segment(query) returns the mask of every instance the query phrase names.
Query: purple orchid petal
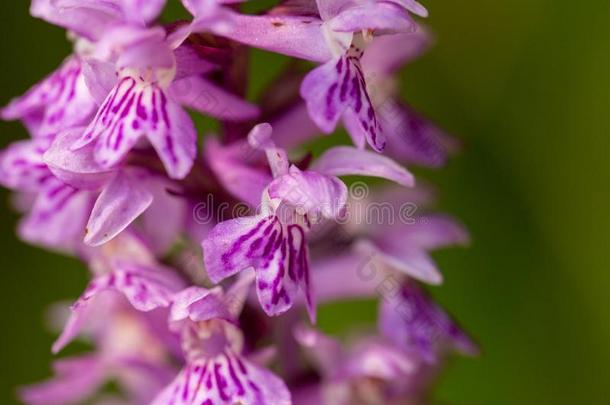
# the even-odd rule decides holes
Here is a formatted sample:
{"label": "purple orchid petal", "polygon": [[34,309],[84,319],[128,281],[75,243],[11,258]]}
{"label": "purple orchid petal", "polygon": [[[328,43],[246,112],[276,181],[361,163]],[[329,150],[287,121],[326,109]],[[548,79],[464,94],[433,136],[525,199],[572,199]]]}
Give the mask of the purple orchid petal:
{"label": "purple orchid petal", "polygon": [[360,50],[352,46],[344,56],[333,60],[315,69],[306,76],[301,87],[301,95],[306,100],[310,116],[323,132],[330,133],[334,130],[341,116],[345,116],[346,126],[358,147],[362,144],[362,139],[366,139],[370,146],[377,151],[383,150],[385,143],[381,127],[366,89],[366,84],[359,60],[360,56]]}
{"label": "purple orchid petal", "polygon": [[96,139],[95,158],[102,167],[109,168],[117,164],[138,141],[141,137],[146,136],[157,151],[170,177],[175,178],[183,178],[190,171],[196,152],[196,134],[194,126],[187,113],[172,100],[165,93],[157,84],[145,82],[139,78],[128,76],[122,79],[108,96],[94,119],[84,133],[81,139],[73,144],[72,149],[79,149]]}
{"label": "purple orchid petal", "polygon": [[113,265],[113,270],[108,274],[98,277],[91,281],[87,288],[72,306],[72,311],[62,333],[53,345],[53,352],[57,353],[75,338],[91,315],[90,305],[93,299],[101,293],[107,291],[114,291],[122,293],[136,310],[147,312],[158,308],[169,307],[173,301],[174,294],[184,287],[184,283],[171,271],[162,267],[154,268],[117,260]]}
{"label": "purple orchid petal", "polygon": [[119,69],[125,68],[136,69],[143,72],[150,68],[171,69],[175,67],[175,60],[173,51],[166,39],[166,31],[160,27],[156,27],[145,29],[129,26],[119,26],[105,34],[103,38],[104,43],[98,46],[104,47],[115,54],[118,58],[115,65]]}
{"label": "purple orchid petal", "polygon": [[252,272],[244,272],[236,282],[224,294],[221,287],[209,289],[193,286],[185,289],[176,294],[173,298],[173,302],[169,319],[173,329],[181,330],[180,322],[188,320],[192,322],[198,322],[219,319],[232,323],[236,323],[242,310],[250,290],[250,288],[255,277]]}
{"label": "purple orchid petal", "polygon": [[[171,193],[172,187],[171,183],[164,178],[155,176],[148,179],[148,189],[153,196],[153,201],[143,214],[139,226],[152,250],[162,256],[166,254],[182,233],[188,217],[190,213],[187,201]],[[158,220],[163,217],[162,221]]]}
{"label": "purple orchid petal", "polygon": [[383,105],[378,112],[389,147],[387,153],[398,160],[410,162],[420,165],[432,167],[442,166],[446,162],[448,153],[451,148],[451,141],[449,136],[432,123],[422,117],[407,106],[400,102],[391,100]]}
{"label": "purple orchid petal", "polygon": [[381,155],[351,147],[343,146],[345,147],[335,147],[327,151],[319,158],[315,162],[312,169],[324,174],[336,176],[351,175],[361,175],[379,177],[394,181],[406,187],[413,187],[415,181],[414,176],[403,167],[397,163],[390,159]]}
{"label": "purple orchid petal", "polygon": [[356,2],[352,0],[315,0],[319,14],[324,21],[328,21],[337,15],[342,11],[347,8],[354,6],[355,3],[357,4],[360,0],[356,0]]}
{"label": "purple orchid petal", "polygon": [[147,23],[154,21],[161,13],[166,3],[166,0],[118,0],[122,7],[125,18],[129,21]]}
{"label": "purple orchid petal", "polygon": [[403,244],[400,249],[397,245],[397,242],[385,244],[378,242],[373,242],[366,240],[362,240],[358,242],[356,249],[363,255],[370,256],[373,261],[379,260],[392,268],[402,272],[411,277],[430,284],[437,285],[442,283],[443,278],[435,263],[427,252],[419,248],[407,247]]}
{"label": "purple orchid petal", "polygon": [[[157,359],[148,359],[137,356],[121,357],[115,360],[115,366],[121,370],[121,373],[117,376],[118,382],[125,392],[126,396],[130,400],[124,405],[135,404],[149,404],[162,389],[172,381],[176,371],[173,367],[162,363]],[[97,401],[95,405],[100,405]]]}
{"label": "purple orchid petal", "polygon": [[210,116],[230,121],[237,121],[249,119],[256,117],[260,112],[258,107],[200,77],[192,76],[174,82],[169,90],[172,97],[186,107],[190,108]]}
{"label": "purple orchid petal", "polygon": [[0,154],[0,184],[8,188],[24,191],[38,191],[46,182],[51,181],[53,177],[43,159],[43,155],[51,143],[51,138],[35,138],[31,140],[19,141],[12,144]]}
{"label": "purple orchid petal", "polygon": [[322,259],[316,260],[311,264],[312,272],[311,276],[313,288],[316,293],[316,298],[319,303],[323,303],[352,298],[369,298],[377,295],[377,289],[385,276],[375,268],[369,259],[353,253],[346,253]]}
{"label": "purple orchid petal", "polygon": [[244,161],[248,159],[254,152],[245,142],[238,148],[222,147],[215,138],[207,138],[205,145],[204,152],[212,170],[223,187],[234,197],[246,203],[252,208],[256,208],[260,203],[263,192],[272,179],[268,172],[264,170],[244,164]]}
{"label": "purple orchid petal", "polygon": [[391,227],[380,227],[372,232],[375,236],[369,241],[361,240],[357,248],[363,253],[369,255],[374,259],[377,257],[392,268],[399,270],[412,277],[431,284],[442,284],[442,276],[428,252],[432,250],[454,245],[463,245],[468,243],[468,235],[464,228],[450,218],[442,216],[426,216],[428,217],[415,218],[415,223],[405,224],[401,223]]}
{"label": "purple orchid petal", "polygon": [[58,249],[64,251],[70,251],[80,244],[85,232],[86,219],[91,211],[92,197],[88,192],[77,190],[52,177],[41,189],[29,214],[20,222],[18,230],[19,236],[26,241],[53,249]]}
{"label": "purple orchid petal", "polygon": [[416,29],[416,25],[407,12],[396,4],[389,2],[369,2],[357,6],[349,7],[328,21],[329,28],[337,32],[347,32],[354,33],[369,30],[379,33],[386,34],[412,32]]}
{"label": "purple orchid petal", "polygon": [[322,217],[330,219],[338,218],[343,214],[347,199],[347,188],[343,182],[337,178],[312,171],[301,171],[293,165],[287,174],[277,178],[269,185],[268,190],[269,196],[273,199],[278,199],[297,209],[300,213],[310,216],[314,219],[321,215]]}
{"label": "purple orchid petal", "polygon": [[105,187],[95,204],[88,222],[85,243],[92,246],[104,244],[122,231],[142,213],[149,207],[153,199],[152,194],[136,173],[123,172],[118,173],[112,182]]}
{"label": "purple orchid petal", "polygon": [[[207,18],[200,19],[193,29],[197,31],[209,31],[247,45],[303,59],[319,62],[325,62],[331,59],[332,55],[327,46],[321,45],[326,43],[322,29],[322,20],[307,16],[265,15],[258,16],[238,14],[228,10],[223,10],[222,14],[216,13]],[[214,18],[222,21],[222,25],[218,23],[211,24]]]}
{"label": "purple orchid petal", "polygon": [[88,89],[98,106],[101,106],[108,95],[115,86],[118,79],[114,64],[102,61],[92,58],[87,58],[83,64],[83,74]]}
{"label": "purple orchid petal", "polygon": [[354,379],[363,377],[379,379],[392,383],[396,383],[404,379],[415,371],[418,365],[417,360],[409,356],[399,348],[392,345],[388,345],[386,341],[371,340],[362,342],[352,349],[349,354],[339,373],[344,378],[349,378]]}
{"label": "purple orchid petal", "polygon": [[289,391],[283,381],[271,372],[230,351],[226,352],[216,357],[204,360],[199,360],[187,365],[170,385],[163,390],[151,404],[158,405],[193,405],[197,404],[214,405],[237,403],[256,405],[264,405],[268,404],[287,405],[291,404]]}
{"label": "purple orchid petal", "polygon": [[63,405],[80,403],[95,393],[105,380],[107,371],[100,359],[94,356],[84,356],[59,360],[55,362],[54,367],[57,374],[56,376],[46,381],[25,387],[20,388],[19,392],[19,396],[22,401],[29,405]]}
{"label": "purple orchid petal", "polygon": [[218,68],[218,66],[200,57],[195,47],[191,45],[184,44],[174,50],[174,55],[176,62],[176,72],[174,80],[179,80],[190,76],[194,76],[209,73]]}
{"label": "purple orchid petal", "polygon": [[157,308],[168,307],[173,301],[174,294],[184,287],[183,281],[170,269],[159,267],[152,268],[123,261],[118,261],[114,263],[114,270],[109,274],[94,279],[72,307],[72,311],[77,311],[90,300],[103,291],[117,291],[122,293],[129,301],[133,307],[139,311],[147,312]]}
{"label": "purple orchid petal", "polygon": [[[367,75],[373,77],[378,76],[389,76],[406,64],[421,56],[428,48],[432,43],[431,35],[428,31],[419,25],[416,32],[405,34],[386,35],[375,37],[371,44],[367,47],[361,60],[363,68]],[[388,52],[388,48],[394,50],[393,52]]]}
{"label": "purple orchid petal", "polygon": [[30,9],[31,14],[48,22],[65,28],[91,40],[95,40],[99,38],[107,28],[121,19],[121,11],[115,1],[106,1],[102,2],[89,0],[80,1],[76,0],[33,0]]}
{"label": "purple orchid petal", "polygon": [[111,181],[115,174],[115,170],[111,170],[105,169],[95,162],[94,155],[94,149],[92,145],[88,145],[75,151],[70,150],[70,146],[81,137],[85,129],[84,127],[77,127],[61,132],[55,139],[48,150],[44,153],[43,158],[49,169],[56,177],[67,184],[79,189],[96,190],[105,184]]}
{"label": "purple orchid petal", "polygon": [[153,20],[158,16],[165,4],[166,0],[107,0],[103,1],[93,0],[33,0],[30,9],[32,15],[75,32],[89,39],[96,40],[103,36],[106,30],[115,25],[122,23],[133,23],[143,25]]}
{"label": "purple orchid petal", "polygon": [[181,0],[182,3],[187,10],[193,15],[197,16],[209,12],[217,7],[221,5],[242,3],[248,0]]}
{"label": "purple orchid petal", "polygon": [[390,230],[379,230],[379,236],[386,236],[388,241],[393,238],[397,238],[409,245],[419,247],[426,249],[436,249],[454,246],[463,246],[468,244],[470,240],[467,230],[459,223],[451,217],[443,215],[428,215],[416,218],[414,223],[404,225],[398,224]]}
{"label": "purple orchid petal", "polygon": [[414,0],[386,0],[400,5],[409,11],[419,16],[424,17],[428,17],[428,11],[421,4]]}
{"label": "purple orchid petal", "polygon": [[216,282],[244,270],[251,268],[255,269],[257,293],[264,310],[268,315],[278,315],[289,309],[299,288],[304,290],[311,316],[313,317],[313,304],[309,280],[308,251],[305,239],[305,230],[299,225],[285,225],[274,215],[261,215],[256,217],[239,218],[223,222],[214,227],[202,244],[206,269],[211,280]]}
{"label": "purple orchid petal", "polygon": [[75,56],[66,60],[58,69],[38,84],[33,87],[21,97],[15,99],[6,107],[1,110],[0,114],[4,120],[20,119],[25,120],[34,115],[41,115],[35,126],[35,136],[45,136],[54,135],[62,129],[84,124],[94,114],[95,104],[85,83],[81,60]]}
{"label": "purple orchid petal", "polygon": [[397,345],[407,351],[416,353],[418,357],[429,363],[436,363],[443,350],[449,348],[467,355],[478,355],[478,349],[476,345],[442,309],[415,283],[411,282],[405,284],[397,296],[382,301],[380,308],[379,325],[381,332]]}
{"label": "purple orchid petal", "polygon": [[222,319],[233,323],[236,319],[229,310],[229,307],[223,296],[221,288],[216,288],[210,290],[194,286],[192,286],[176,294],[173,299],[173,303],[169,320],[172,323],[188,320],[195,322],[204,321],[215,319]]}

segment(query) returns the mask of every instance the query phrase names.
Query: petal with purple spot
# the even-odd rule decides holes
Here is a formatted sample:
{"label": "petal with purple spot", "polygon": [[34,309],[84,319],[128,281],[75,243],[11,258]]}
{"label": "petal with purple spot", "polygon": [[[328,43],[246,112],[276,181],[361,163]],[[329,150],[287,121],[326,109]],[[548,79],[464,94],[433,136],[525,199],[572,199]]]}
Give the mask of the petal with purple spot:
{"label": "petal with purple spot", "polygon": [[275,215],[262,215],[254,217],[239,218],[223,222],[217,225],[203,242],[204,260],[209,277],[215,282],[252,267],[256,274],[256,286],[258,295],[264,310],[270,315],[277,315],[289,309],[299,288],[304,290],[311,316],[313,317],[313,302],[309,280],[308,251],[305,238],[305,230],[297,224],[284,225]]}
{"label": "petal with purple spot", "polygon": [[289,391],[283,381],[273,373],[251,362],[247,359],[230,351],[227,351],[213,358],[198,360],[187,365],[169,386],[164,389],[151,404],[156,405],[165,405],[169,404],[178,405],[217,405],[239,403],[251,405],[265,405],[270,404],[287,405],[291,403]]}
{"label": "petal with purple spot", "polygon": [[157,308],[168,307],[173,301],[173,295],[185,286],[181,280],[169,270],[162,267],[149,267],[126,262],[116,262],[112,272],[92,280],[84,292],[73,305],[71,314],[62,333],[53,346],[53,351],[58,352],[64,347],[78,334],[90,315],[89,305],[96,296],[105,291],[114,291],[122,293],[136,310],[147,312]]}
{"label": "petal with purple spot", "polygon": [[331,133],[335,128],[339,120],[343,117],[348,130],[358,146],[362,146],[364,138],[375,151],[382,151],[386,143],[377,116],[367,90],[364,75],[360,64],[361,50],[353,46],[342,56],[316,68],[306,76],[301,86],[301,95],[306,101],[310,116],[324,133]]}

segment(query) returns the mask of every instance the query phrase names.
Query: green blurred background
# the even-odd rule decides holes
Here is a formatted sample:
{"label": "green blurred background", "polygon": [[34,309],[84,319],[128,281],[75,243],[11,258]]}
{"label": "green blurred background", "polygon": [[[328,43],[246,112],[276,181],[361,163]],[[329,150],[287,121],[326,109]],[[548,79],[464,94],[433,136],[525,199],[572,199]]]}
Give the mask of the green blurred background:
{"label": "green blurred background", "polygon": [[[445,274],[446,283],[433,292],[479,340],[485,352],[479,359],[456,359],[444,375],[436,394],[440,404],[608,404],[610,371],[609,242],[610,159],[606,156],[610,149],[610,5],[607,0],[572,1],[566,0],[475,0],[465,1],[423,1],[432,14],[428,22],[437,36],[437,47],[404,71],[404,98],[465,142],[465,148],[444,171],[423,173],[442,190],[442,208],[460,217],[470,228],[474,243],[470,249],[443,251],[436,256]],[[0,345],[0,404],[14,404],[14,387],[49,376],[51,334],[45,331],[43,313],[50,302],[77,297],[86,283],[86,273],[79,263],[20,243],[14,236],[16,217],[10,209],[8,192],[1,191],[0,307],[4,311]],[[27,2],[2,1],[0,99],[2,105],[53,69],[71,49],[61,30],[27,16]],[[1,147],[27,134],[15,123],[1,123]],[[321,312],[322,323],[331,323],[337,311]]]}

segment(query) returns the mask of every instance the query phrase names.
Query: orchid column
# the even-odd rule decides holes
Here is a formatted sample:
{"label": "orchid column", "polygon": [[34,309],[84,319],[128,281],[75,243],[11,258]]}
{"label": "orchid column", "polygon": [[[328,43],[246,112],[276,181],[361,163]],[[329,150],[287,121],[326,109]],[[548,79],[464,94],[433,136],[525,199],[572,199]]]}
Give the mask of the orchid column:
{"label": "orchid column", "polygon": [[[417,20],[428,12],[413,0],[284,0],[257,16],[240,12],[240,0],[181,0],[192,20],[161,23],[165,0],[32,0],[31,14],[68,30],[74,51],[57,70],[0,111],[3,119],[21,120],[31,137],[8,146],[0,156],[0,183],[17,193],[18,209],[24,213],[17,232],[24,241],[79,258],[91,272],[90,284],[61,319],[66,323],[52,349],[56,354],[76,338],[91,342],[90,353],[57,359],[51,379],[19,390],[20,399],[29,404],[123,403],[130,404],[409,404],[429,402],[433,381],[451,352],[475,355],[478,347],[427,293],[424,284],[441,284],[442,275],[429,254],[438,248],[469,243],[465,229],[450,217],[425,211],[433,199],[428,189],[418,186],[405,164],[441,167],[457,143],[398,99],[395,73],[427,48],[430,36]],[[365,332],[353,330],[332,336],[316,328],[317,309],[326,302],[364,297],[379,303],[378,325]],[[270,83],[258,100],[245,100],[248,67],[244,52],[251,46],[296,59]],[[192,120],[198,113],[218,122],[218,134],[203,133]],[[339,135],[325,150],[316,145],[322,136],[339,132],[343,127],[352,141],[342,145]],[[105,384],[114,381],[119,389],[106,393]],[[345,315],[357,321],[358,313]]]}

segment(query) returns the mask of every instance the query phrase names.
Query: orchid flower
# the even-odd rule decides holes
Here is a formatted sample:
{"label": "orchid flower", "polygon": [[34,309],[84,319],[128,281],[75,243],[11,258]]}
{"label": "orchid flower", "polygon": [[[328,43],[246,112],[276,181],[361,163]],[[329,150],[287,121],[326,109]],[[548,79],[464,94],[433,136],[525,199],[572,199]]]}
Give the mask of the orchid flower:
{"label": "orchid flower", "polygon": [[52,137],[41,137],[14,143],[0,154],[0,183],[6,187],[18,192],[22,201],[20,208],[27,213],[19,225],[19,234],[24,240],[53,249],[68,252],[75,252],[81,243],[84,233],[85,224],[94,200],[94,195],[87,191],[79,190],[63,182],[51,173],[43,158],[44,154],[50,146],[52,141]]}
{"label": "orchid flower", "polygon": [[[427,11],[415,0],[283,0],[257,16],[239,12],[241,0],[181,0],[194,19],[160,24],[166,0],[32,0],[30,14],[67,30],[74,50],[54,72],[0,110],[1,119],[22,121],[30,136],[0,151],[0,184],[15,192],[15,205],[24,215],[17,231],[24,241],[74,256],[89,269],[90,278],[82,293],[62,315],[54,310],[53,323],[61,331],[51,349],[56,354],[78,338],[91,344],[89,352],[55,361],[53,378],[20,388],[18,397],[27,404],[168,405],[244,405],[424,403],[447,357],[455,353],[476,355],[479,348],[419,283],[438,285],[444,278],[430,254],[437,249],[469,242],[467,231],[454,218],[424,210],[431,198],[403,163],[438,167],[457,143],[397,98],[397,69],[419,56],[430,43],[430,35],[414,16],[427,17]],[[307,325],[316,323],[317,305],[353,298],[377,299],[377,321],[343,336],[330,336]],[[255,96],[249,87],[249,46],[319,64],[307,73],[304,64],[290,64]],[[314,142],[319,134],[334,132],[340,122],[352,138],[353,146]],[[214,134],[199,134],[193,117],[198,113],[216,120]],[[109,381],[117,384],[113,393],[104,388]]]}
{"label": "orchid flower", "polygon": [[72,150],[80,149],[91,143],[95,145],[94,158],[103,168],[110,168],[122,161],[130,150],[145,136],[157,152],[170,178],[182,179],[190,172],[196,153],[196,134],[194,124],[181,104],[218,117],[233,119],[251,118],[258,113],[255,107],[217,87],[199,76],[210,69],[209,63],[197,60],[193,61],[190,54],[177,47],[161,28],[139,29],[128,27],[118,27],[105,35],[100,41],[107,59],[115,59],[116,73],[108,65],[99,64],[93,86],[104,90],[98,94],[106,94],[96,115],[79,139],[71,146]]}
{"label": "orchid flower", "polygon": [[[246,44],[275,52],[323,63],[306,76],[301,88],[301,94],[306,101],[311,118],[324,133],[332,133],[341,117],[356,146],[363,148],[366,141],[374,150],[381,151],[386,146],[381,126],[368,93],[361,60],[368,43],[376,33],[388,34],[414,31],[415,25],[407,11],[425,15],[425,9],[413,1],[342,0],[338,1],[318,0],[315,6],[311,0],[309,15],[292,14],[299,8],[286,7],[262,16],[241,15],[224,10],[206,18],[195,10],[194,30],[208,30]],[[221,18],[225,23],[205,24],[214,18]]]}
{"label": "orchid flower", "polygon": [[251,280],[247,276],[235,283],[233,287],[225,293],[219,288],[208,290],[202,288],[192,287],[181,292],[176,296],[169,319],[171,327],[180,333],[186,364],[175,380],[163,390],[152,403],[156,405],[174,404],[178,405],[205,404],[213,405],[218,404],[241,403],[256,405],[269,404],[287,405],[291,403],[289,391],[281,379],[243,354],[243,335],[235,323],[243,304]]}
{"label": "orchid flower", "polygon": [[347,197],[347,187],[336,175],[366,175],[384,177],[405,185],[412,185],[413,179],[410,173],[384,157],[349,147],[340,147],[330,150],[313,164],[312,170],[303,171],[288,162],[286,151],[276,147],[271,138],[272,128],[267,124],[259,124],[249,134],[249,144],[264,151],[274,178],[263,191],[258,213],[254,216],[234,219],[218,224],[203,242],[206,269],[212,281],[216,282],[251,267],[255,269],[257,280],[257,292],[264,310],[270,315],[281,314],[291,307],[297,290],[303,290],[311,319],[315,319],[315,312],[309,278],[309,255],[307,245],[307,236],[313,228],[324,220],[339,219],[343,212]]}

